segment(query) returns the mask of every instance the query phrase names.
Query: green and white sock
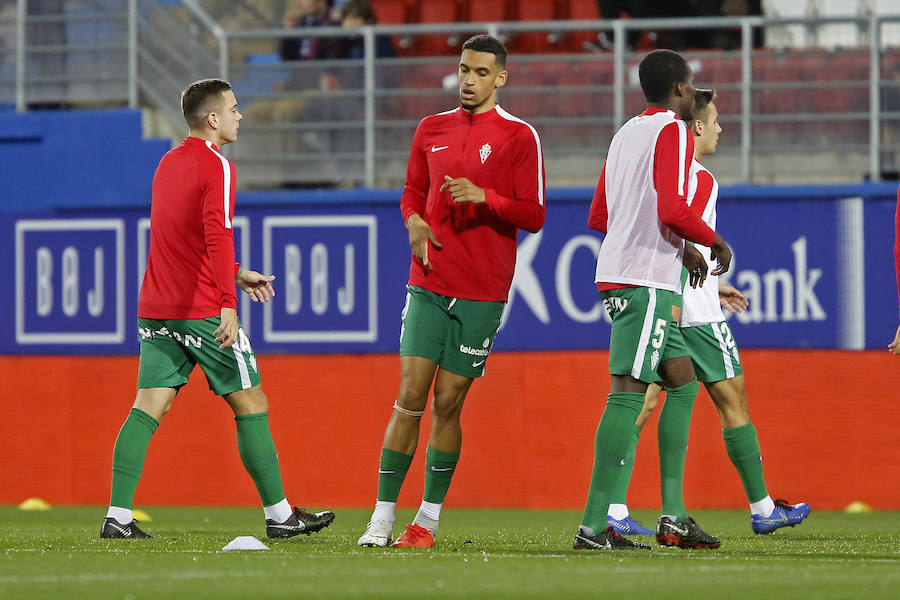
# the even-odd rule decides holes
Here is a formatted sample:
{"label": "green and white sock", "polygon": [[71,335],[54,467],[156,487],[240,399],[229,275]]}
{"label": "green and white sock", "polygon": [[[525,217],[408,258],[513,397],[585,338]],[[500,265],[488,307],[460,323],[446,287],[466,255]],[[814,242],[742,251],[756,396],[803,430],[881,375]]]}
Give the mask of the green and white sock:
{"label": "green and white sock", "polygon": [[277,505],[286,499],[284,494],[277,453],[269,428],[267,413],[256,413],[235,416],[237,435],[238,449],[243,465],[255,483],[264,508]]}
{"label": "green and white sock", "polygon": [[413,521],[416,524],[429,530],[433,534],[437,532],[442,504],[440,503],[433,503],[423,500]]}
{"label": "green and white sock", "polygon": [[426,461],[425,488],[422,502],[413,522],[429,530],[433,533],[437,531],[441,508],[448,490],[460,456],[460,452],[447,452],[435,449],[429,444],[426,450]]}
{"label": "green and white sock", "polygon": [[638,393],[610,393],[595,436],[595,454],[590,487],[581,525],[593,531],[601,531],[606,528],[608,511],[613,491],[625,465],[632,438],[634,423],[642,408],[645,395]]}
{"label": "green and white sock", "polygon": [[680,387],[667,389],[666,398],[659,418],[658,431],[658,441],[659,445],[662,501],[662,514],[674,516],[676,521],[683,521],[687,516],[683,498],[683,474],[693,406],[699,387],[696,379]]}
{"label": "green and white sock", "polygon": [[286,498],[273,505],[263,507],[265,519],[274,521],[276,523],[283,523],[294,513],[290,503],[289,503]]}
{"label": "green and white sock", "polygon": [[[131,511],[133,507],[133,501],[136,489],[142,470],[150,439],[157,428],[159,424],[153,417],[137,408],[132,408],[119,433],[114,447],[110,506]],[[116,513],[113,517],[117,519],[128,517],[123,513]]]}
{"label": "green and white sock", "polygon": [[632,474],[635,461],[636,447],[638,443],[641,430],[637,425],[633,425],[631,438],[628,450],[623,467],[610,496],[610,507],[607,514],[617,520],[621,520],[629,516],[629,511],[627,507],[627,492]]}
{"label": "green and white sock", "polygon": [[[768,494],[763,473],[760,450],[757,433],[752,423],[733,428],[723,428],[722,433],[728,455],[739,474],[752,512],[765,516],[770,516],[775,507]],[[769,513],[758,512],[767,510]]]}
{"label": "green and white sock", "polygon": [[412,460],[413,456],[386,448],[382,448],[379,466],[379,471],[377,500],[396,503],[402,485]]}

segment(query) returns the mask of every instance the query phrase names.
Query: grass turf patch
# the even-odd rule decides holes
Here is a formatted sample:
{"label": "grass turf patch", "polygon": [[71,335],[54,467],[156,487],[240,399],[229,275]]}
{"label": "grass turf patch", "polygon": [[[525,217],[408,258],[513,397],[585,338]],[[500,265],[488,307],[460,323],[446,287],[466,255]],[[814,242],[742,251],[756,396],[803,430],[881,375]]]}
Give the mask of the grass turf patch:
{"label": "grass turf patch", "polygon": [[[240,508],[144,507],[154,520],[140,525],[155,538],[148,540],[100,540],[99,533],[104,507],[56,507],[46,512],[22,512],[13,507],[0,507],[0,598],[318,598],[488,598],[595,597],[622,593],[688,597],[718,595],[729,598],[894,598],[900,582],[900,512],[885,512],[855,515],[815,510],[804,524],[765,536],[754,536],[745,511],[697,511],[692,514],[704,529],[724,540],[721,549],[693,551],[659,547],[652,538],[638,538],[654,546],[652,551],[576,551],[570,546],[581,515],[574,511],[482,510],[444,510],[436,547],[428,550],[360,548],[355,545],[371,511],[355,509],[336,510],[336,521],[321,533],[278,541],[266,540],[261,510]],[[222,552],[221,548],[237,535],[253,535],[271,547],[269,551]],[[403,509],[398,515],[395,536],[415,512]],[[656,514],[638,510],[634,516],[652,527]]]}

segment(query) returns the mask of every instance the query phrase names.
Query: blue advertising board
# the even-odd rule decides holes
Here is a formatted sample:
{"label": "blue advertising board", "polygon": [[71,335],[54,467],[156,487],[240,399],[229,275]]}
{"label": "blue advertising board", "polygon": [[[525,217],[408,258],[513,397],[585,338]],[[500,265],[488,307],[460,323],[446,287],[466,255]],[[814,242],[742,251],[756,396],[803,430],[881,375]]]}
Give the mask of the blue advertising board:
{"label": "blue advertising board", "polygon": [[[746,293],[751,302],[747,312],[729,318],[741,347],[824,348],[884,347],[897,322],[896,280],[893,273],[893,200],[843,197],[833,195],[784,197],[729,195],[726,189],[719,201],[719,229],[735,250],[735,262],[725,279]],[[236,259],[247,267],[276,275],[274,301],[260,306],[241,294],[239,310],[244,328],[258,352],[322,353],[396,352],[410,258],[407,236],[395,201],[386,193],[343,193],[340,201],[317,199],[300,203],[239,203],[235,224]],[[81,214],[13,214],[4,220],[0,251],[7,272],[15,272],[15,293],[0,295],[0,309],[9,323],[0,336],[0,354],[134,354],[137,350],[136,305],[147,254],[149,222],[147,209],[99,210]],[[538,234],[520,234],[516,272],[496,350],[514,350],[607,348],[610,322],[593,282],[596,255],[603,237],[585,226],[590,189],[550,192],[546,225]]]}

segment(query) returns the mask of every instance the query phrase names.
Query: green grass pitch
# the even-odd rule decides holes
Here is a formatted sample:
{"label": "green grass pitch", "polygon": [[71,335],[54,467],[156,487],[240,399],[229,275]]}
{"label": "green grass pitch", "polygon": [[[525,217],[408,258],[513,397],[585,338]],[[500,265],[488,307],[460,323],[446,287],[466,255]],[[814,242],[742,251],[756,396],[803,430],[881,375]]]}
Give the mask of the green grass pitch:
{"label": "green grass pitch", "polygon": [[[144,507],[154,520],[144,526],[154,540],[100,540],[98,534],[104,507],[56,507],[47,512],[24,512],[10,506],[0,507],[0,599],[200,598],[544,598],[554,599],[618,597],[679,598],[900,598],[900,511],[850,515],[815,510],[803,525],[766,536],[753,536],[745,511],[696,511],[693,515],[706,530],[723,538],[723,547],[714,551],[691,551],[659,547],[651,537],[652,552],[577,552],[570,547],[581,514],[574,511],[482,510],[446,509],[435,548],[428,550],[365,549],[354,545],[369,516],[369,510],[336,510],[337,520],[321,534],[274,542],[266,540],[260,510],[241,508]],[[253,535],[270,545],[270,551],[222,552],[221,548],[237,535]],[[656,514],[636,510],[636,517],[652,524]],[[412,518],[414,511],[404,510],[398,513],[398,524]]]}

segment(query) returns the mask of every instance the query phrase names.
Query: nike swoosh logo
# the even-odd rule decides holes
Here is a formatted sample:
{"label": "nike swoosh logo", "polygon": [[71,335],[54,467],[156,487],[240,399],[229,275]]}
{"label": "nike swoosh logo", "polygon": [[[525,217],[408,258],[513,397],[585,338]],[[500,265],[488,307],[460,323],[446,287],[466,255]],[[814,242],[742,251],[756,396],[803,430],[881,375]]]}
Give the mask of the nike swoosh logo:
{"label": "nike swoosh logo", "polygon": [[436,152],[449,148],[449,146],[445,146],[437,147],[433,145],[431,148],[431,152]]}
{"label": "nike swoosh logo", "polygon": [[612,549],[612,546],[609,540],[605,540],[605,544],[602,545],[588,538],[578,535],[578,539],[583,542],[587,545],[593,548],[600,549]]}
{"label": "nike swoosh logo", "polygon": [[286,530],[305,529],[306,523],[302,522],[298,522],[298,525],[273,524],[267,526],[273,528],[277,528]]}
{"label": "nike swoosh logo", "polygon": [[379,469],[379,474],[395,474],[396,472],[397,471],[391,470],[383,470]]}
{"label": "nike swoosh logo", "polygon": [[674,525],[670,525],[670,527],[673,531],[679,535],[684,536],[688,535],[688,529],[685,527],[678,527]]}
{"label": "nike swoosh logo", "polygon": [[778,517],[774,517],[762,518],[758,520],[758,522],[769,523],[776,523],[788,522],[788,516],[783,514]]}
{"label": "nike swoosh logo", "polygon": [[454,467],[444,468],[438,468],[434,466],[431,466],[430,468],[432,472],[441,472],[452,471]]}
{"label": "nike swoosh logo", "polygon": [[128,538],[131,534],[131,533],[130,529],[120,527],[118,524],[111,522],[108,524]]}
{"label": "nike swoosh logo", "polygon": [[474,362],[472,363],[472,367],[477,367],[481,365],[486,361],[484,360],[480,360],[482,361]]}

